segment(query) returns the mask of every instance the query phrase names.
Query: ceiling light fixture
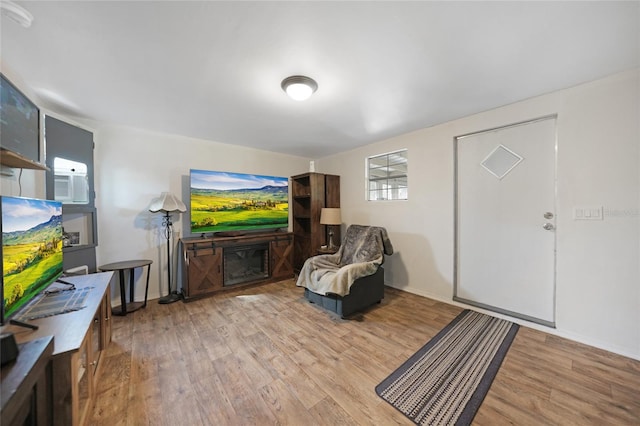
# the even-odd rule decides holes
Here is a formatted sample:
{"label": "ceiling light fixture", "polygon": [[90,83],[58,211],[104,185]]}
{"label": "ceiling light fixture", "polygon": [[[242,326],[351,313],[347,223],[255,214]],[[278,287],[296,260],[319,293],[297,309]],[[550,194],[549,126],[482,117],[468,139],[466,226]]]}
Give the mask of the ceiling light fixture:
{"label": "ceiling light fixture", "polygon": [[2,15],[6,16],[19,24],[24,27],[28,29],[31,25],[33,20],[33,15],[22,7],[8,0],[0,1],[0,10]]}
{"label": "ceiling light fixture", "polygon": [[309,77],[297,75],[298,76],[291,76],[284,79],[281,84],[282,89],[286,92],[288,96],[295,100],[300,101],[308,99],[318,88],[316,81]]}

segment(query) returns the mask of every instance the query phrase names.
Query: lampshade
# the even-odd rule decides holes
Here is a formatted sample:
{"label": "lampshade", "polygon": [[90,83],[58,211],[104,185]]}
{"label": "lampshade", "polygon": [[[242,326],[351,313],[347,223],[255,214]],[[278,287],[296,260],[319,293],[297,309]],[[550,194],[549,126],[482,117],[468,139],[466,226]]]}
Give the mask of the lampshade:
{"label": "lampshade", "polygon": [[15,22],[26,28],[30,27],[33,21],[33,15],[22,7],[8,0],[4,0],[0,2],[0,13],[5,16],[6,16]]}
{"label": "lampshade", "polygon": [[295,100],[301,101],[307,99],[317,90],[318,86],[314,80],[308,77],[307,76],[296,76],[291,76],[284,79],[281,84],[282,89],[286,92],[288,96]]}
{"label": "lampshade", "polygon": [[340,208],[322,208],[321,212],[320,223],[324,225],[339,225],[342,223],[341,218],[341,213]]}
{"label": "lampshade", "polygon": [[168,192],[163,192],[160,197],[152,201],[151,205],[149,207],[149,211],[154,213],[159,211],[166,212],[175,212],[177,211],[182,212],[186,212],[186,206],[182,201],[172,194]]}

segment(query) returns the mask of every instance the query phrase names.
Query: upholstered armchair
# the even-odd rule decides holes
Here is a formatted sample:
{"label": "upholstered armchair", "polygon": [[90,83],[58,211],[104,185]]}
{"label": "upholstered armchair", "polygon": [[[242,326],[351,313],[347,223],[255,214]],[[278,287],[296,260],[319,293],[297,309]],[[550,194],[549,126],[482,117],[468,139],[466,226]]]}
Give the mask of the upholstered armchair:
{"label": "upholstered armchair", "polygon": [[350,225],[347,230],[342,244],[337,253],[315,256],[306,260],[298,278],[296,286],[305,287],[305,296],[310,302],[318,304],[344,317],[381,301],[384,296],[384,271],[382,267],[385,255],[392,255],[393,247],[389,239],[385,228],[372,226]]}

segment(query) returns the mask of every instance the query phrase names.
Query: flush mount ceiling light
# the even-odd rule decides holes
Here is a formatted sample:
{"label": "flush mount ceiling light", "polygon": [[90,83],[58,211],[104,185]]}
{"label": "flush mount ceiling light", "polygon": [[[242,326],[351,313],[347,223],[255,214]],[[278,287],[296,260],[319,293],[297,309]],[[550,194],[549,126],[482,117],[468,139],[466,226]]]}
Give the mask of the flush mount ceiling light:
{"label": "flush mount ceiling light", "polygon": [[2,15],[6,16],[19,24],[24,27],[28,29],[31,25],[33,20],[33,15],[22,7],[8,0],[0,1],[0,11]]}
{"label": "flush mount ceiling light", "polygon": [[291,76],[284,79],[281,84],[282,89],[286,92],[288,96],[295,100],[300,101],[308,99],[318,88],[316,81],[308,77],[299,75],[297,76]]}

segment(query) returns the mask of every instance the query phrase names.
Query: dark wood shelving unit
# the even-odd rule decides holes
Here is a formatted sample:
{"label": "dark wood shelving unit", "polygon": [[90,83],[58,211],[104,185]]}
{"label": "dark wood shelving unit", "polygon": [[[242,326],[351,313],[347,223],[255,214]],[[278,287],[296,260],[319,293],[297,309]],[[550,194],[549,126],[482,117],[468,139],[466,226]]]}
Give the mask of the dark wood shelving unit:
{"label": "dark wood shelving unit", "polygon": [[[323,207],[330,207],[335,208],[340,207],[340,176],[317,173],[306,173],[291,177],[292,193],[292,216],[294,239],[294,270],[299,271],[307,258],[315,255],[320,247],[327,244],[328,239],[326,226],[320,224],[320,215]],[[334,241],[340,241],[340,228],[334,227]]]}

